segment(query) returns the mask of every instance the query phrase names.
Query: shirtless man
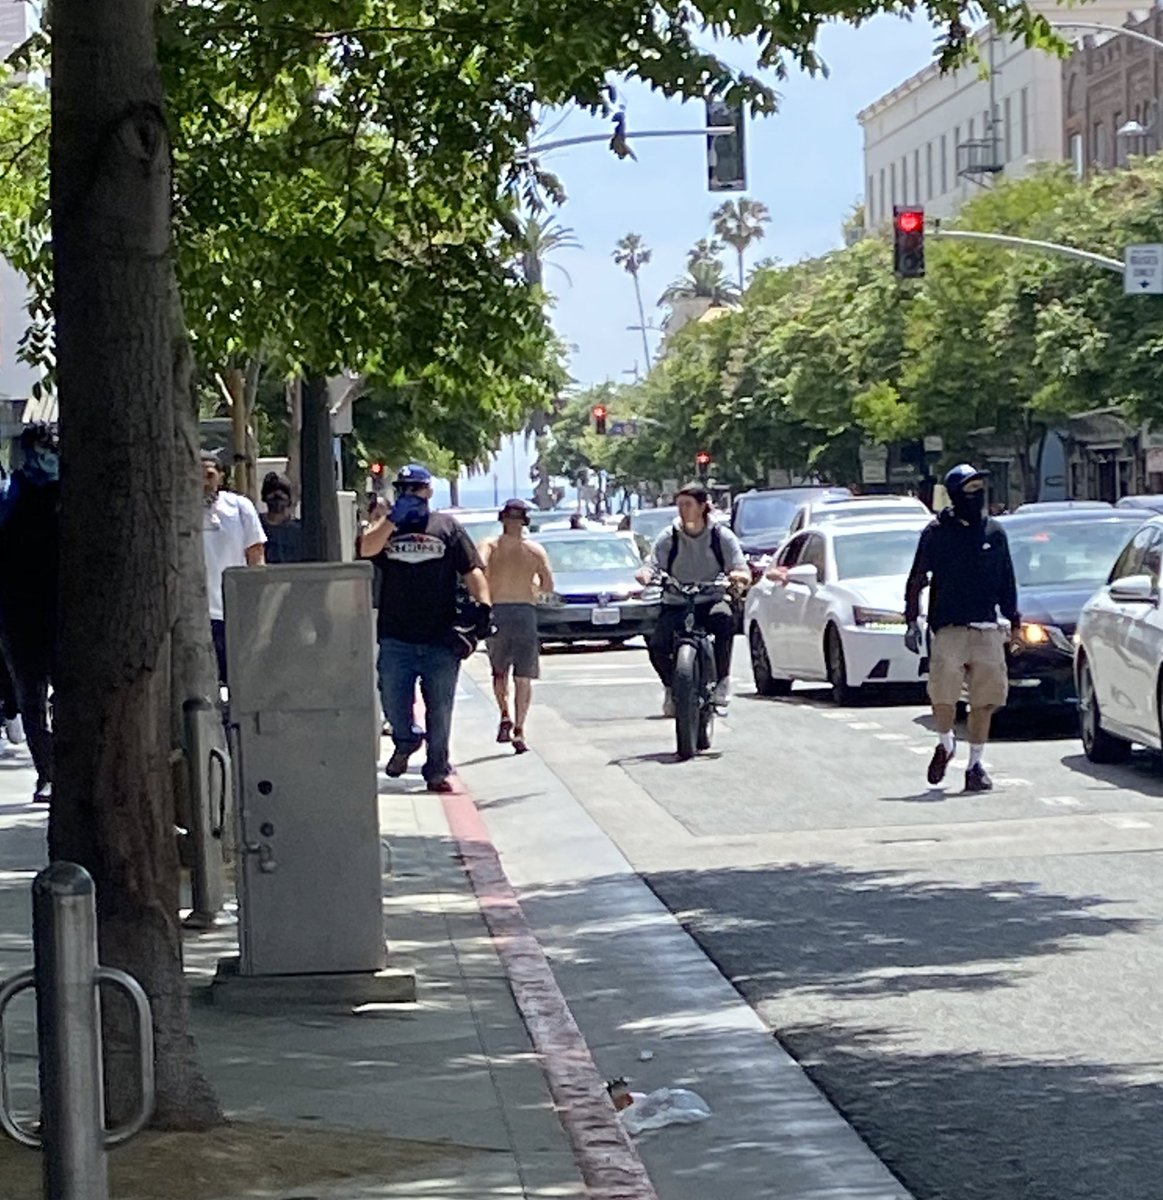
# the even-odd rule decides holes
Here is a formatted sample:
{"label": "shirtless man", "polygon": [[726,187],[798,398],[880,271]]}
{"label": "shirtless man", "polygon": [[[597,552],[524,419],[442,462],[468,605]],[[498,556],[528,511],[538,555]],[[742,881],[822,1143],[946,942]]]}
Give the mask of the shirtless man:
{"label": "shirtless man", "polygon": [[[516,754],[526,753],[525,725],[532,698],[532,681],[539,676],[539,645],[536,608],[538,595],[553,592],[554,582],[546,550],[527,536],[530,506],[522,499],[507,500],[499,515],[503,531],[499,537],[489,539],[480,547],[491,597],[496,635],[488,640],[488,650],[492,671],[494,691],[500,712],[497,743],[511,743]],[[514,675],[515,721],[509,716],[509,671]]]}

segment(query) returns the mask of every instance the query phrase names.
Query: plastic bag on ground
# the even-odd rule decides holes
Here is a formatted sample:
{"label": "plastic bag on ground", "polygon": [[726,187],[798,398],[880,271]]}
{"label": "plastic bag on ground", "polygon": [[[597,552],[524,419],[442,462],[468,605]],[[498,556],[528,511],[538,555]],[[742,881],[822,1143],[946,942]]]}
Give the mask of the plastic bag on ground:
{"label": "plastic bag on ground", "polygon": [[707,1103],[696,1093],[685,1089],[662,1088],[639,1098],[619,1112],[619,1117],[626,1131],[633,1136],[672,1125],[699,1123],[712,1115]]}

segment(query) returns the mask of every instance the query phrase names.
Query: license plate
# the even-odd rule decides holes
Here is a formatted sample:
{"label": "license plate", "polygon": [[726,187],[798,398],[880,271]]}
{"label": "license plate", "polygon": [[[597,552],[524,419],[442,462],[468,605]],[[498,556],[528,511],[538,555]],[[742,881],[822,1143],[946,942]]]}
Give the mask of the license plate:
{"label": "license plate", "polygon": [[596,607],[592,610],[591,619],[593,626],[608,626],[620,624],[621,612],[617,607],[608,606],[606,607]]}

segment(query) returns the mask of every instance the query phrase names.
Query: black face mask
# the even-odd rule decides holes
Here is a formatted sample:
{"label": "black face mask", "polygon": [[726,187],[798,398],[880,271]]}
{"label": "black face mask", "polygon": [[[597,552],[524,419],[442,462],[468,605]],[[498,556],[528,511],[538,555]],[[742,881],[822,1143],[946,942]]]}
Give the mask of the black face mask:
{"label": "black face mask", "polygon": [[951,497],[953,510],[956,517],[970,525],[984,520],[985,496],[984,491],[974,492],[956,491]]}
{"label": "black face mask", "polygon": [[283,494],[279,493],[273,493],[267,499],[266,504],[269,511],[273,513],[280,513],[288,510],[290,506],[290,498]]}

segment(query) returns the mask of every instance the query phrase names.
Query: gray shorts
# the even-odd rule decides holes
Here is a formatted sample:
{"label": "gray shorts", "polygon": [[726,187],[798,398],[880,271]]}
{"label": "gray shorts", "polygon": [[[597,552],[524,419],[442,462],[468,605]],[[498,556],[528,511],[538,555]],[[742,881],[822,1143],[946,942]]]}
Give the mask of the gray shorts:
{"label": "gray shorts", "polygon": [[496,635],[488,639],[487,649],[494,675],[504,674],[511,669],[516,677],[534,679],[539,678],[539,645],[536,606],[530,603],[499,603],[492,607],[493,620],[497,630]]}

